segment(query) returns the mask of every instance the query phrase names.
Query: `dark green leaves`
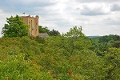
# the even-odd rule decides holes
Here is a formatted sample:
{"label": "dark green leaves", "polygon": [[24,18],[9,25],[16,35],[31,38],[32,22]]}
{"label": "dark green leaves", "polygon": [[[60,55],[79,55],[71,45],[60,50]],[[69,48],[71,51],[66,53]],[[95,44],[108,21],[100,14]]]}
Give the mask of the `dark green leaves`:
{"label": "dark green leaves", "polygon": [[10,18],[7,18],[7,24],[5,24],[2,30],[2,35],[3,33],[4,37],[18,37],[27,36],[28,34],[28,24],[27,26],[17,14],[15,17],[11,16]]}

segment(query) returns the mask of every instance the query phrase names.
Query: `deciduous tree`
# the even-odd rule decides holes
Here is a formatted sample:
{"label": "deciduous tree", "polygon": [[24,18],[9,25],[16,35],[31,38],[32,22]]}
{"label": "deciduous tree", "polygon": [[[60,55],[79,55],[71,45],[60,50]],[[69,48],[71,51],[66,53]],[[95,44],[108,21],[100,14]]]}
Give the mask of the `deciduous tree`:
{"label": "deciduous tree", "polygon": [[27,36],[28,34],[28,25],[23,22],[21,18],[17,15],[15,17],[11,16],[10,18],[7,18],[7,25],[6,23],[2,29],[2,33],[4,36],[5,37],[18,37]]}

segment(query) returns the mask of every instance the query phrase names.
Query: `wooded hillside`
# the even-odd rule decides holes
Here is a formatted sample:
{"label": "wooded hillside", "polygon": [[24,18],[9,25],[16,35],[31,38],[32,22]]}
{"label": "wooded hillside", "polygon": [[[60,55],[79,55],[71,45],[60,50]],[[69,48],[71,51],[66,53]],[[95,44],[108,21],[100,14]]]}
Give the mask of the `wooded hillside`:
{"label": "wooded hillside", "polygon": [[82,33],[82,29],[77,27],[74,27],[70,29],[70,31],[65,34],[56,36],[50,36],[49,38],[45,39],[39,38],[41,37],[31,38],[26,36],[19,38],[21,37],[10,37],[12,38],[4,37],[0,38],[0,79],[3,80],[119,80],[120,78],[120,45],[119,47],[120,36],[114,35],[110,35],[102,37],[97,38],[93,38],[91,39],[87,37]]}

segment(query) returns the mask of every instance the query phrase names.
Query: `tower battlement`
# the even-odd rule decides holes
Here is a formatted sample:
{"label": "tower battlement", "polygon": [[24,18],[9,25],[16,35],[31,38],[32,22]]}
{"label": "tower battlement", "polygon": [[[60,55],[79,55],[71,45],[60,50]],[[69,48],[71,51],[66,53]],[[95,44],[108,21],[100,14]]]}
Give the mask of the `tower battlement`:
{"label": "tower battlement", "polygon": [[21,16],[21,18],[22,18],[24,23],[28,24],[30,28],[29,29],[29,35],[35,37],[39,35],[39,31],[38,27],[39,23],[38,25],[39,20],[39,16],[37,14],[35,17],[31,17],[30,15],[26,16]]}

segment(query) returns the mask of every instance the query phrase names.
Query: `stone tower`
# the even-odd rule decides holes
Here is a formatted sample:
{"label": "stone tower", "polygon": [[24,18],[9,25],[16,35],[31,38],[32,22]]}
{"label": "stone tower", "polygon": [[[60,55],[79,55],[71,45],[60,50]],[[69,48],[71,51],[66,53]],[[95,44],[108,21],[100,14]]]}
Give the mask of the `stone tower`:
{"label": "stone tower", "polygon": [[28,16],[21,16],[22,20],[23,18],[24,23],[28,24],[30,28],[29,29],[29,35],[35,37],[39,35],[38,23],[39,17],[37,14],[35,17],[31,17],[30,15]]}

